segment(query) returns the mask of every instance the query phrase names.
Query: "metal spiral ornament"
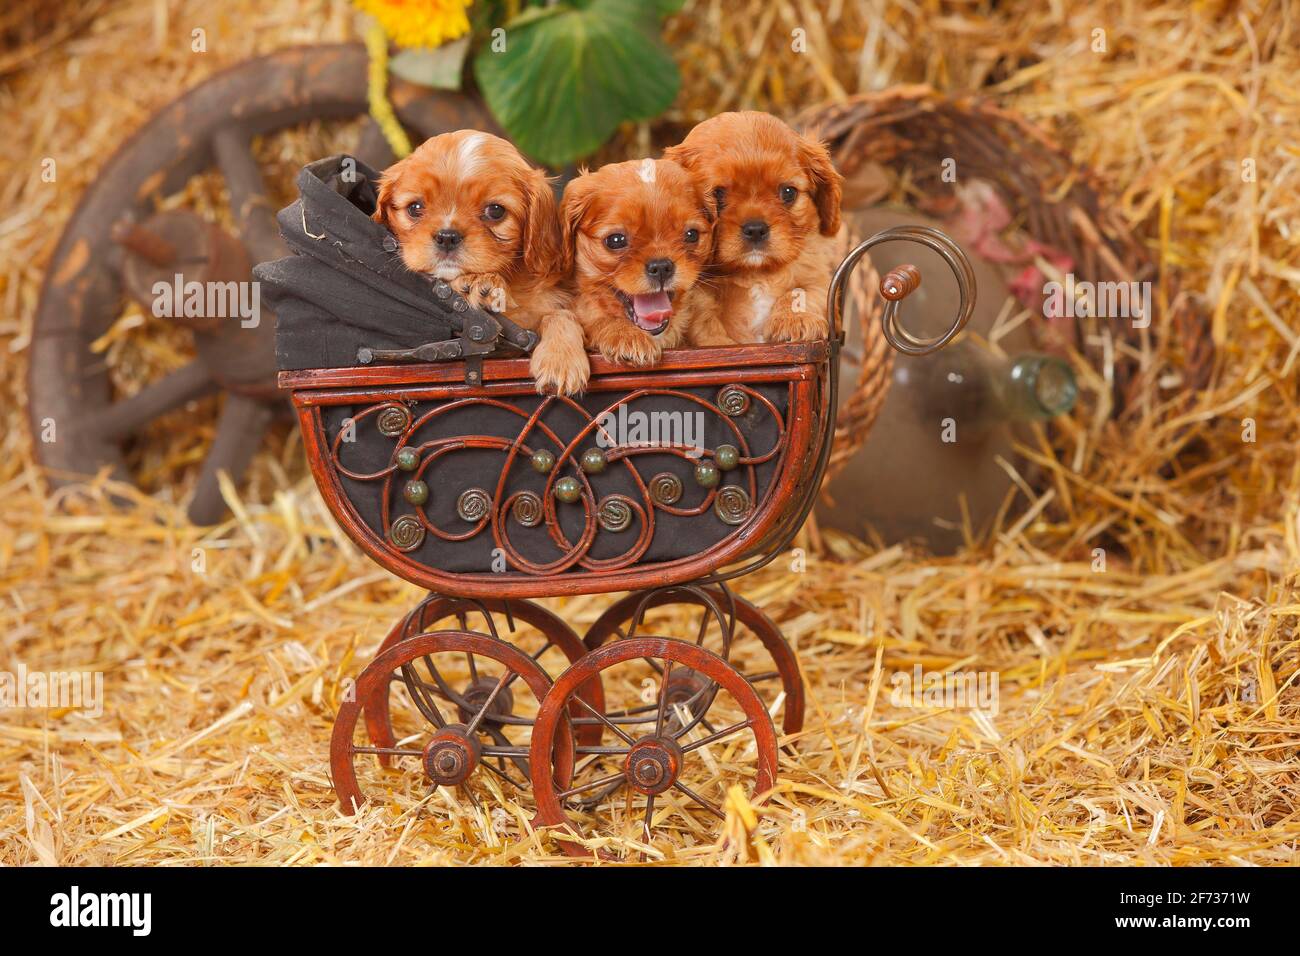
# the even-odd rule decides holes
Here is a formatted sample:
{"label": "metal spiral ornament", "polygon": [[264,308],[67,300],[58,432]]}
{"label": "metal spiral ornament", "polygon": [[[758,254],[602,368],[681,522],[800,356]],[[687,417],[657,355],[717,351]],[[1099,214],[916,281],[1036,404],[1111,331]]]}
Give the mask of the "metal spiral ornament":
{"label": "metal spiral ornament", "polygon": [[749,409],[751,404],[749,395],[743,389],[733,385],[728,385],[719,390],[716,401],[717,406],[722,412],[731,417],[737,417],[746,413]]}
{"label": "metal spiral ornament", "polygon": [[485,490],[477,488],[472,488],[462,492],[457,501],[457,512],[463,520],[473,523],[480,521],[489,513],[491,506],[491,497]]}
{"label": "metal spiral ornament", "polygon": [[681,499],[683,492],[683,482],[678,476],[670,472],[661,472],[652,477],[648,484],[649,491],[653,500],[658,504],[667,505],[674,505]]}
{"label": "metal spiral ornament", "polygon": [[407,407],[400,405],[393,405],[386,408],[377,415],[376,426],[378,431],[386,437],[400,437],[411,424],[411,412]]}
{"label": "metal spiral ornament", "polygon": [[389,538],[393,546],[403,552],[410,552],[420,547],[425,538],[425,530],[422,524],[414,515],[402,515],[395,519],[389,531]]}
{"label": "metal spiral ornament", "polygon": [[720,520],[729,525],[740,525],[748,518],[751,508],[750,498],[747,492],[737,485],[726,485],[718,490],[715,501],[714,508],[716,514]]}
{"label": "metal spiral ornament", "polygon": [[597,518],[602,529],[612,533],[622,532],[631,525],[634,514],[631,500],[621,495],[610,495],[602,501],[599,507]]}
{"label": "metal spiral ornament", "polygon": [[517,523],[524,527],[531,528],[540,524],[543,519],[544,513],[543,502],[537,494],[529,491],[523,491],[515,498],[511,510],[512,516]]}

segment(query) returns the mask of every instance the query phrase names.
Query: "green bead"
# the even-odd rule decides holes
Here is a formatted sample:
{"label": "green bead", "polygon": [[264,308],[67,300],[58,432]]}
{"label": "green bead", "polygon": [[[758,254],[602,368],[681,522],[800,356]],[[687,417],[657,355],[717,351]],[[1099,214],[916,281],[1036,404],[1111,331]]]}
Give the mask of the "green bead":
{"label": "green bead", "polygon": [[581,495],[582,488],[577,479],[572,477],[564,477],[555,482],[554,491],[556,498],[563,502],[570,503],[578,501]]}
{"label": "green bead", "polygon": [[414,470],[418,467],[420,459],[419,453],[414,448],[408,447],[404,447],[396,453],[396,465],[400,470],[409,472]]}
{"label": "green bead", "polygon": [[427,484],[421,480],[411,480],[406,483],[403,489],[403,496],[408,503],[418,506],[424,504],[428,501],[429,495],[429,490]]}
{"label": "green bead", "polygon": [[555,462],[555,457],[553,453],[544,449],[541,449],[532,454],[531,461],[532,466],[537,473],[546,474],[550,472],[554,466]]}
{"label": "green bead", "polygon": [[580,460],[580,464],[583,470],[590,474],[598,474],[604,471],[607,465],[607,460],[604,452],[597,448],[590,448],[583,453]]}
{"label": "green bead", "polygon": [[714,461],[717,467],[725,471],[729,471],[735,468],[739,463],[740,454],[738,449],[734,445],[726,444],[722,444],[717,447],[714,454]]}
{"label": "green bead", "polygon": [[694,476],[697,483],[704,488],[713,488],[720,482],[720,472],[718,467],[711,462],[703,461],[696,465]]}

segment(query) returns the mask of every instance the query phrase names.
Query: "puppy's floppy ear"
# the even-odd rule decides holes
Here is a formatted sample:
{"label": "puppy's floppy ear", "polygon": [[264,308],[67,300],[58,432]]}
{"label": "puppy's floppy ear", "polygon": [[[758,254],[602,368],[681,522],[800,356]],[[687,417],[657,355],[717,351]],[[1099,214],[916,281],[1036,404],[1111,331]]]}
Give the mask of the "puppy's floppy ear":
{"label": "puppy's floppy ear", "polygon": [[377,200],[375,210],[371,217],[374,221],[391,229],[390,216],[393,211],[392,204],[392,197],[397,183],[401,177],[406,161],[403,160],[389,167],[380,177],[377,183]]}
{"label": "puppy's floppy ear", "polygon": [[801,158],[812,183],[813,199],[818,212],[821,235],[834,236],[841,228],[841,206],[843,178],[834,167],[827,146],[813,136],[802,135],[800,147]]}
{"label": "puppy's floppy ear", "polygon": [[565,188],[560,208],[561,227],[562,228],[560,266],[566,274],[573,270],[575,262],[577,235],[583,218],[586,214],[595,195],[592,179],[585,168],[579,171],[579,176],[570,181]]}
{"label": "puppy's floppy ear", "polygon": [[698,150],[684,142],[664,149],[662,158],[676,163],[693,172],[700,155]]}
{"label": "puppy's floppy ear", "polygon": [[541,170],[531,170],[525,182],[525,193],[527,204],[524,216],[522,255],[525,268],[534,275],[547,275],[555,272],[558,267],[562,268],[563,250],[558,208],[551,182]]}

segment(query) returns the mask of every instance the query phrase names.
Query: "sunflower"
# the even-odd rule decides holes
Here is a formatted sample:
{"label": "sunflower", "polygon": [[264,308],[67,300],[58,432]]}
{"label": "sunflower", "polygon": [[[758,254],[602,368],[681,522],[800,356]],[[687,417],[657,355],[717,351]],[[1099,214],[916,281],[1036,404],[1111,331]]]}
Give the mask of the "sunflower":
{"label": "sunflower", "polygon": [[401,48],[412,47],[432,48],[462,36],[470,31],[470,24],[466,11],[472,0],[353,0],[354,6],[376,19],[392,42]]}

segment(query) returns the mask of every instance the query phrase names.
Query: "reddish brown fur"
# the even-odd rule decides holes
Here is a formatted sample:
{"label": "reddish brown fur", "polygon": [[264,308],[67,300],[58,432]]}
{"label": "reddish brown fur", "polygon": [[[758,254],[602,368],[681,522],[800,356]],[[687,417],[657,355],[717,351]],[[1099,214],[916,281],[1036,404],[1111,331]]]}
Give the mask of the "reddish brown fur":
{"label": "reddish brown fur", "polygon": [[[573,337],[564,330],[569,297],[560,285],[564,276],[557,201],[544,172],[531,167],[511,144],[498,137],[471,129],[434,136],[385,172],[380,180],[375,220],[386,225],[400,241],[402,259],[409,269],[446,280],[476,306],[508,314],[515,323],[541,332],[541,341],[533,353],[534,365],[544,373],[550,365],[566,361]],[[450,254],[441,252],[433,241],[436,231],[449,227],[463,234],[463,242]],[[505,216],[492,222],[484,212],[493,203],[504,206]],[[418,217],[411,212],[412,201],[424,204]],[[547,340],[551,326],[558,331]]]}
{"label": "reddish brown fur", "polygon": [[[811,340],[828,334],[825,301],[834,255],[833,237],[840,230],[841,175],[833,168],[827,148],[815,139],[798,134],[779,119],[762,112],[724,113],[698,124],[680,145],[665,150],[665,156],[682,164],[698,176],[712,202],[722,193],[714,228],[714,257],[709,271],[718,275],[716,322],[697,324],[691,338],[697,344]],[[766,221],[771,234],[757,249],[745,239],[740,228],[748,221]],[[798,190],[793,202],[787,203],[779,196],[782,185]]]}
{"label": "reddish brown fur", "polygon": [[[705,197],[694,177],[674,162],[645,160],[612,164],[574,179],[566,189],[561,206],[565,266],[573,268],[576,296],[573,309],[586,343],[610,360],[645,366],[657,362],[663,350],[682,344],[693,321],[710,321],[714,303],[709,289],[697,284],[711,252],[709,215]],[[636,326],[616,292],[629,296],[657,291],[646,273],[646,263],[663,257],[672,261],[676,270],[665,288],[672,293],[672,315],[664,332],[654,335]],[[627,236],[627,248],[612,251],[603,242],[613,232]],[[567,379],[571,381],[579,362],[576,350],[570,352]],[[686,242],[687,229],[694,229],[699,236],[694,244]],[[581,353],[581,376],[585,385],[587,359]]]}

